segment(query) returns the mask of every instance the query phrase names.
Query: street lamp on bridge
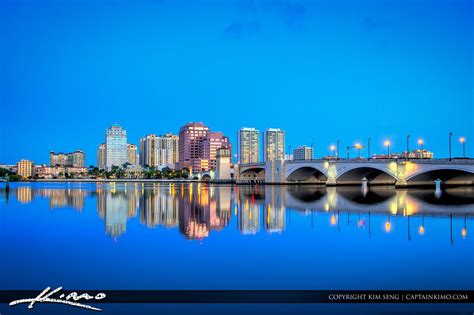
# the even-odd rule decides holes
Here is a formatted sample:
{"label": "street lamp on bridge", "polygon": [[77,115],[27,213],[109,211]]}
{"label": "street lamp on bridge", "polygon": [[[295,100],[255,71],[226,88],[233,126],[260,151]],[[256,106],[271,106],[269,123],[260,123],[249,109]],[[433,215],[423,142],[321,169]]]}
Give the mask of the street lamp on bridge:
{"label": "street lamp on bridge", "polygon": [[356,143],[354,146],[355,149],[356,147],[358,154],[358,159],[360,159],[360,149],[365,147],[363,146],[359,143]]}
{"label": "street lamp on bridge", "polygon": [[371,139],[369,136],[368,141],[368,157],[366,158],[370,159],[370,152],[371,154],[370,149]]}
{"label": "street lamp on bridge", "polygon": [[424,140],[420,138],[418,141],[418,143],[420,146],[421,151],[423,151]]}
{"label": "street lamp on bridge", "polygon": [[451,146],[452,141],[452,137],[453,133],[451,131],[449,134],[449,161],[453,160],[452,159],[452,144]]}
{"label": "street lamp on bridge", "polygon": [[385,140],[384,145],[386,148],[387,146],[387,156],[390,157],[390,148],[391,142],[389,140]]}
{"label": "street lamp on bridge", "polygon": [[408,161],[409,157],[409,145],[410,135],[407,135],[406,142],[406,161]]}
{"label": "street lamp on bridge", "polygon": [[330,146],[331,153],[334,159],[335,156],[335,153],[334,153],[336,149],[337,148],[333,145]]}
{"label": "street lamp on bridge", "polygon": [[459,140],[462,144],[463,150],[463,158],[467,157],[466,156],[465,151],[465,144],[466,140],[465,137],[460,137]]}

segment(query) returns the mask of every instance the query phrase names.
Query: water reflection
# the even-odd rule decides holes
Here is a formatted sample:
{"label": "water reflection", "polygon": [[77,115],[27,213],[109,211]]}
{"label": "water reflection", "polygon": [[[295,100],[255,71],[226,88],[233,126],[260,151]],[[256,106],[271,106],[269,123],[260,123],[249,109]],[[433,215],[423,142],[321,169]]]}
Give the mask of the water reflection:
{"label": "water reflection", "polygon": [[[10,190],[20,204],[28,204],[36,198],[47,198],[51,209],[62,208],[71,208],[81,212],[87,199],[95,199],[98,216],[104,220],[106,233],[115,239],[126,232],[128,221],[138,216],[139,223],[148,228],[162,227],[171,229],[176,227],[186,239],[194,240],[210,237],[213,233],[227,228],[233,217],[237,220],[236,225],[242,235],[251,235],[259,233],[262,229],[268,233],[283,233],[291,221],[292,214],[303,214],[314,228],[314,215],[327,215],[327,228],[335,228],[339,231],[343,228],[355,226],[357,231],[366,231],[370,237],[374,228],[372,225],[373,215],[384,220],[382,230],[388,233],[400,233],[401,229],[394,229],[394,217],[402,219],[407,239],[411,240],[413,232],[421,236],[429,232],[425,222],[425,217],[449,220],[450,241],[454,245],[455,234],[463,238],[468,238],[468,226],[474,215],[474,187],[451,188],[444,191],[439,195],[432,190],[415,189],[411,190],[397,190],[391,187],[364,189],[357,187],[328,188],[316,186],[216,186],[201,184],[169,184],[112,183],[65,187],[19,186]],[[453,220],[462,220],[462,228],[459,232],[453,231]],[[9,192],[2,190],[7,205]]]}

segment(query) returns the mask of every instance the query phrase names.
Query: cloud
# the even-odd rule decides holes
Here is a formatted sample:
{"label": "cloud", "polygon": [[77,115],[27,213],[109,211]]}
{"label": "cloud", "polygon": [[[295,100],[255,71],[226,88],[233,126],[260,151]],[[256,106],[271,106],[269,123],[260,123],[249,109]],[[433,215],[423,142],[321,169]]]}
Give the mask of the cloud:
{"label": "cloud", "polygon": [[241,38],[245,37],[250,36],[260,31],[261,27],[260,23],[257,21],[246,22],[234,21],[227,26],[224,31],[224,35],[225,37],[234,38]]}

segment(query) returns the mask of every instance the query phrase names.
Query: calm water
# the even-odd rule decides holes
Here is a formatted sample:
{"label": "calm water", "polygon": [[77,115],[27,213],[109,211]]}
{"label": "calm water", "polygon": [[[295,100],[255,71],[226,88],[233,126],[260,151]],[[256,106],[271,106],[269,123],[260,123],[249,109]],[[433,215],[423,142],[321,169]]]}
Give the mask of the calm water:
{"label": "calm water", "polygon": [[330,189],[308,186],[211,186],[203,184],[116,184],[16,184],[6,196],[5,190],[0,190],[0,248],[3,270],[0,274],[1,289],[42,289],[48,286],[83,289],[474,289],[474,242],[473,237],[474,191],[472,187],[447,189],[440,194],[432,190],[396,190],[392,188],[381,188],[362,191],[360,187]]}

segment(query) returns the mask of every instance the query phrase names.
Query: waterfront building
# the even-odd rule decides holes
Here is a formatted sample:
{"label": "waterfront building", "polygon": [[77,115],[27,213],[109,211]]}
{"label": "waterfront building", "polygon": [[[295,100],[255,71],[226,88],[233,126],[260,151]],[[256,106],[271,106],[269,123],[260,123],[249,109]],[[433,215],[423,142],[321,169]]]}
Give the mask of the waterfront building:
{"label": "waterfront building", "polygon": [[255,163],[259,162],[260,158],[260,144],[259,137],[260,131],[254,128],[248,128],[244,127],[239,131],[238,136],[238,140],[239,148],[238,152],[239,156],[239,163],[244,164],[251,163]]}
{"label": "waterfront building", "polygon": [[136,145],[132,144],[127,144],[128,156],[128,162],[132,165],[136,165],[137,163],[137,149]]}
{"label": "waterfront building", "polygon": [[154,168],[158,166],[157,151],[158,137],[154,134],[150,134],[140,139],[140,146],[139,151],[140,149],[139,157],[141,166],[146,167],[146,166]]}
{"label": "waterfront building", "polygon": [[293,150],[293,159],[296,160],[312,160],[314,152],[312,147],[310,147],[303,145],[304,146],[300,146]]}
{"label": "waterfront building", "polygon": [[53,151],[50,152],[50,166],[57,166],[84,167],[85,165],[85,157],[84,152],[80,149],[76,150],[76,151],[68,153],[61,153],[63,152],[56,153]]}
{"label": "waterfront building", "polygon": [[194,172],[207,171],[216,167],[216,160],[217,150],[220,148],[226,148],[231,150],[231,145],[229,139],[220,132],[211,132],[210,129],[201,122],[194,123],[190,122],[180,128],[179,139],[179,168],[187,168]]}
{"label": "waterfront building", "polygon": [[175,168],[179,155],[178,149],[179,145],[179,137],[172,134],[167,134],[160,136],[156,136],[154,133],[140,139],[140,165],[145,166],[154,167],[162,170],[164,167]]}
{"label": "waterfront building", "polygon": [[34,176],[34,162],[30,161],[31,160],[21,159],[17,164],[17,173],[20,177],[25,178],[30,178]]}
{"label": "waterfront building", "polygon": [[105,156],[106,148],[105,150],[106,146],[105,143],[103,143],[99,145],[97,153],[97,163],[99,170],[105,170],[106,162]]}
{"label": "waterfront building", "polygon": [[218,180],[222,181],[231,180],[231,152],[229,149],[221,148],[217,150],[217,166],[216,168],[215,179]]}
{"label": "waterfront building", "polygon": [[114,166],[121,166],[129,161],[128,156],[127,133],[125,129],[118,125],[113,125],[108,129],[106,131],[106,149],[105,156],[106,162],[105,169],[110,170]]}
{"label": "waterfront building", "polygon": [[185,168],[192,169],[193,172],[199,172],[201,164],[200,149],[200,145],[202,141],[206,138],[209,131],[211,130],[201,122],[194,123],[190,122],[180,128],[179,137],[179,168]]}
{"label": "waterfront building", "polygon": [[207,171],[212,169],[215,170],[217,166],[217,151],[222,148],[227,149],[231,152],[231,146],[228,138],[220,132],[209,132],[206,138],[201,142],[200,149],[200,159],[209,161],[207,167],[201,167],[201,170]]}
{"label": "waterfront building", "polygon": [[160,169],[167,167],[173,169],[174,169],[179,160],[179,136],[169,133],[158,137],[157,151],[158,167]]}
{"label": "waterfront building", "polygon": [[282,129],[267,128],[265,136],[265,149],[266,161],[279,160],[284,160],[285,156],[285,133]]}
{"label": "waterfront building", "polygon": [[39,178],[47,179],[56,178],[60,178],[64,177],[69,178],[78,178],[85,177],[89,169],[85,167],[65,166],[48,166],[44,164],[43,165],[39,165],[35,167],[34,174]]}

